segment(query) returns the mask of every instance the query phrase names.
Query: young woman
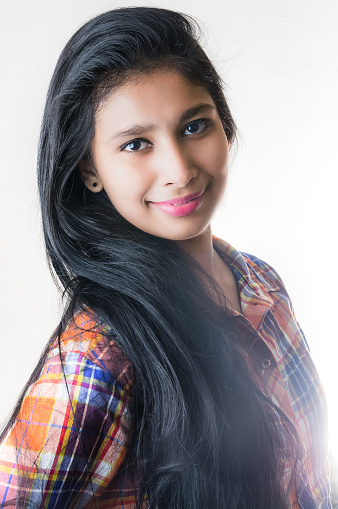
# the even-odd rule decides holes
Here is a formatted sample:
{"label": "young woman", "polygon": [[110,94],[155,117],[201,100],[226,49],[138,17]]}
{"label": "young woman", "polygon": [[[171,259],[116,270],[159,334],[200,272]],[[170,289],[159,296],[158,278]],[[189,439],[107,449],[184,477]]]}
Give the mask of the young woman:
{"label": "young woman", "polygon": [[67,298],[63,319],[46,348],[2,436],[0,455],[0,506],[36,508],[103,508],[122,507],[240,509],[332,508],[325,427],[325,404],[320,383],[282,281],[272,267],[255,257],[241,253],[211,233],[210,221],[226,186],[229,151],[236,137],[235,125],[225,99],[218,74],[199,45],[194,20],[175,12],[153,8],[129,8],[109,11],[86,23],[70,40],[61,55],[50,85],[43,121],[38,166],[41,203],[46,247],[52,272]]}

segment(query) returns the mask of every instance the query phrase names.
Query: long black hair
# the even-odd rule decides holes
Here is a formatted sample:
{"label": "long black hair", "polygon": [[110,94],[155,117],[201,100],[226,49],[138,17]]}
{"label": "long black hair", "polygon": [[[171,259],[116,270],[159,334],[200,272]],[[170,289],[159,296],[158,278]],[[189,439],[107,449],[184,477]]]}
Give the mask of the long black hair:
{"label": "long black hair", "polygon": [[246,338],[241,336],[233,318],[226,311],[226,300],[210,277],[208,282],[218,291],[219,303],[215,302],[203,283],[208,277],[200,266],[173,241],[147,234],[127,222],[116,210],[104,191],[92,193],[85,187],[79,169],[80,160],[90,158],[95,126],[95,112],[107,93],[136,75],[166,68],[176,70],[192,82],[206,88],[215,103],[228,140],[232,143],[236,135],[235,124],[224,96],[221,78],[199,44],[198,24],[190,17],[165,9],[136,7],[117,9],[101,14],[81,27],[70,40],[61,54],[50,84],[42,125],[38,164],[38,179],[46,250],[53,275],[67,298],[65,312],[58,331],[59,336],[72,316],[84,305],[110,326],[115,338],[133,366],[133,385],[130,405],[131,428],[125,467],[133,478],[140,479],[137,504],[140,508],[146,494],[149,507],[170,508],[281,509],[287,507],[283,468],[286,435],[292,441],[292,430],[287,421],[255,384],[247,364]]}

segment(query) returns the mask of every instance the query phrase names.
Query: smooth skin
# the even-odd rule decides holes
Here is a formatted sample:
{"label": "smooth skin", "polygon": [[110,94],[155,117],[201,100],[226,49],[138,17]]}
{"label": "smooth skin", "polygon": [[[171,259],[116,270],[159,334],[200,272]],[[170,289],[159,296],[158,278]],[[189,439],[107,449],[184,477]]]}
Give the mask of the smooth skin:
{"label": "smooth skin", "polygon": [[[92,145],[94,167],[88,167],[87,163],[82,162],[81,167],[86,186],[93,192],[105,190],[112,203],[120,214],[136,227],[153,235],[177,241],[181,247],[191,254],[222,287],[231,306],[240,313],[240,304],[236,282],[230,270],[213,248],[210,221],[225,190],[228,172],[229,144],[214,102],[205,88],[192,83],[176,71],[164,70],[136,77],[112,92],[103,102],[96,115],[95,133]],[[172,216],[157,208],[153,203],[186,196],[198,192],[203,192],[203,199],[197,210],[184,216]]]}

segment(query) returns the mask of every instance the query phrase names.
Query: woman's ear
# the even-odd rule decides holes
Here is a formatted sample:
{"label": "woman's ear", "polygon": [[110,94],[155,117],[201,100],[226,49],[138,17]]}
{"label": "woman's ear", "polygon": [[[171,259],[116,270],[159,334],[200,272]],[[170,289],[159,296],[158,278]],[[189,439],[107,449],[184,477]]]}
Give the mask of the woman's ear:
{"label": "woman's ear", "polygon": [[103,189],[103,185],[100,179],[95,171],[90,164],[90,163],[82,159],[79,163],[79,166],[81,177],[86,187],[91,191],[95,193],[101,192]]}

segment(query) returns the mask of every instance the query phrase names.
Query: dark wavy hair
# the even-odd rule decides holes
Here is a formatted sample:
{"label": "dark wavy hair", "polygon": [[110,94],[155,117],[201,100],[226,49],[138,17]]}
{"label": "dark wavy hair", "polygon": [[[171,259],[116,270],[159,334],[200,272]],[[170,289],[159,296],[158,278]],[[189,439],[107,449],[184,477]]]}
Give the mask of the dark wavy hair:
{"label": "dark wavy hair", "polygon": [[[42,125],[38,164],[38,179],[46,250],[53,275],[67,298],[65,312],[58,330],[59,337],[73,315],[85,304],[111,328],[115,338],[133,366],[133,383],[131,403],[131,431],[125,468],[135,479],[140,478],[137,507],[141,507],[145,494],[150,508],[193,509],[286,509],[286,491],[283,481],[284,444],[285,436],[295,441],[290,425],[253,381],[246,360],[246,343],[226,310],[226,302],[217,286],[198,264],[173,241],[147,234],[127,222],[116,210],[104,191],[92,194],[85,186],[79,171],[79,161],[91,157],[91,147],[95,126],[95,112],[107,93],[137,75],[164,69],[173,69],[208,91],[216,106],[228,140],[232,143],[236,135],[236,128],[224,95],[221,79],[199,43],[199,26],[189,17],[166,9],[136,7],[118,9],[103,13],[82,26],[68,42],[59,59],[49,89]],[[219,302],[213,300],[202,281],[207,278],[218,292]],[[34,381],[45,358],[45,353],[29,382]]]}

